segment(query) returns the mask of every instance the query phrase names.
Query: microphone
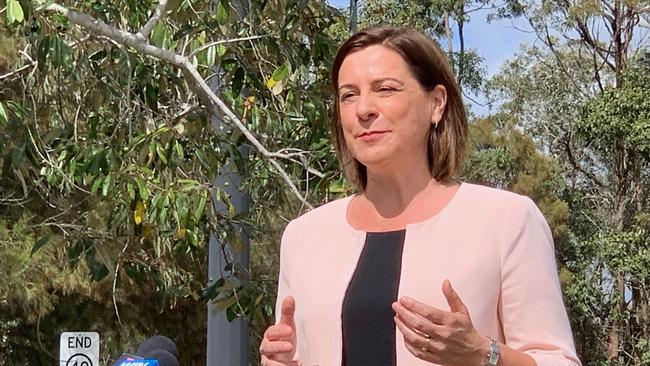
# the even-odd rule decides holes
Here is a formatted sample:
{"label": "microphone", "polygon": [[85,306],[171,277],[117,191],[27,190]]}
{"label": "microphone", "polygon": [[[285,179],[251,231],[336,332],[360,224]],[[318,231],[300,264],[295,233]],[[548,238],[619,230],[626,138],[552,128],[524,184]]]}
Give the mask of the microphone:
{"label": "microphone", "polygon": [[163,366],[155,359],[141,359],[139,360],[133,359],[129,360],[125,360],[117,364],[116,366]]}
{"label": "microphone", "polygon": [[153,350],[149,352],[145,355],[145,359],[154,359],[158,361],[160,366],[180,366],[179,362],[175,356],[169,352],[163,349],[156,349],[158,350]]}
{"label": "microphone", "polygon": [[138,348],[135,354],[144,357],[148,353],[155,350],[164,350],[171,354],[177,359],[179,358],[178,350],[174,342],[170,338],[160,335],[156,335],[143,341]]}
{"label": "microphone", "polygon": [[166,336],[156,335],[145,340],[140,344],[135,354],[124,353],[116,362],[113,366],[180,366],[178,359],[178,351],[174,342]]}
{"label": "microphone", "polygon": [[113,366],[117,366],[121,365],[126,361],[138,360],[142,360],[144,358],[142,357],[137,355],[125,353],[123,353],[116,361],[113,365]]}

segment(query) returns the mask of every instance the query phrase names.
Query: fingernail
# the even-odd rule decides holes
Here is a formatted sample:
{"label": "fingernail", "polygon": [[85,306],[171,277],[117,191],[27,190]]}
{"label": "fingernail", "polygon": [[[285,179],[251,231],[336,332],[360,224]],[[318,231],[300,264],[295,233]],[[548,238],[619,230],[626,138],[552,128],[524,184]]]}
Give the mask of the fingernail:
{"label": "fingernail", "polygon": [[398,304],[396,303],[394,303],[391,305],[393,310],[396,312],[398,311]]}
{"label": "fingernail", "polygon": [[402,297],[400,302],[405,305],[411,305],[412,303],[412,299],[411,299],[407,297]]}

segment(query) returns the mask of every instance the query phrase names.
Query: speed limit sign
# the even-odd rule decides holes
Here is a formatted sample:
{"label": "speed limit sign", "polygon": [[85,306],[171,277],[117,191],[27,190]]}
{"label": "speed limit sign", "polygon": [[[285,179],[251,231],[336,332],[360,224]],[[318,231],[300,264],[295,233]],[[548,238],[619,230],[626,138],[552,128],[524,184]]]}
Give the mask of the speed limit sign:
{"label": "speed limit sign", "polygon": [[65,332],[61,334],[60,343],[60,366],[99,366],[99,334],[95,332]]}

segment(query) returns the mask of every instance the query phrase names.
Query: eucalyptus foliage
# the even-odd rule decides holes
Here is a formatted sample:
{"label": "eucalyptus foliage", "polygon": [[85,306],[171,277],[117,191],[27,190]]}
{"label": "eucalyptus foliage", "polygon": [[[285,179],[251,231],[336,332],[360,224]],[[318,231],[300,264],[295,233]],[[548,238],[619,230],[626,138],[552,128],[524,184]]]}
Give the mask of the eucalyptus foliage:
{"label": "eucalyptus foliage", "polygon": [[[187,335],[174,334],[185,353],[182,363],[201,364],[204,360],[205,301],[215,300],[231,319],[240,315],[250,318],[254,333],[270,322],[273,286],[252,281],[249,272],[231,263],[220,280],[207,284],[207,243],[211,234],[241,250],[240,224],[245,222],[260,243],[277,242],[279,229],[286,221],[262,213],[272,211],[295,215],[303,203],[296,199],[273,163],[284,168],[295,185],[314,204],[342,185],[328,140],[328,67],[336,44],[327,33],[341,15],[320,1],[304,0],[251,1],[171,1],[164,7],[153,1],[68,1],[60,3],[8,0],[0,40],[3,52],[0,56],[0,204],[4,226],[14,239],[2,241],[2,251],[9,250],[16,241],[32,244],[21,251],[16,266],[28,269],[40,263],[54,274],[42,277],[34,291],[51,305],[11,313],[17,317],[0,327],[1,358],[10,362],[43,364],[56,353],[56,335],[60,330],[93,326],[108,338],[101,353],[114,355],[145,335],[157,332],[172,334],[185,318]],[[96,18],[114,29],[136,35],[144,46],[182,55],[212,88],[230,112],[237,117],[254,138],[276,156],[256,155],[257,148],[196,86],[183,68],[142,52],[142,48],[129,46],[115,33],[104,34],[77,24],[73,14],[59,12],[67,8]],[[241,174],[254,204],[249,216],[238,216],[222,189],[212,182],[226,164]],[[9,276],[11,283],[1,299],[12,308],[25,301],[22,292],[7,290],[24,282],[24,276]],[[58,278],[66,273],[87,276],[62,294]],[[99,319],[65,319],[64,312],[84,308]],[[23,343],[13,341],[16,331],[25,334]],[[37,335],[24,332],[42,323]],[[274,258],[276,245],[263,251]],[[43,261],[43,253],[58,254]],[[273,272],[274,265],[261,270]],[[217,120],[224,129],[214,128]]]}

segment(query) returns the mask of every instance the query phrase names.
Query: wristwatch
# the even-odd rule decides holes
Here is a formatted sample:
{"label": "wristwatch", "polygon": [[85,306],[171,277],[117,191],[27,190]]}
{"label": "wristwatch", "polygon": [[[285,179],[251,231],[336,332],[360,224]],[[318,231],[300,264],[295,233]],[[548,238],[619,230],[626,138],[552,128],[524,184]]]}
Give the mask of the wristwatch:
{"label": "wristwatch", "polygon": [[490,348],[486,356],[486,359],[485,366],[497,366],[500,354],[499,344],[496,340],[490,339],[491,343]]}

